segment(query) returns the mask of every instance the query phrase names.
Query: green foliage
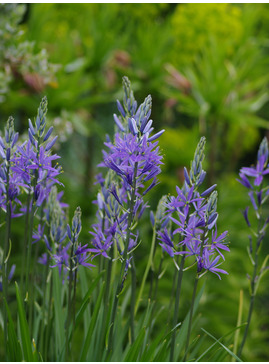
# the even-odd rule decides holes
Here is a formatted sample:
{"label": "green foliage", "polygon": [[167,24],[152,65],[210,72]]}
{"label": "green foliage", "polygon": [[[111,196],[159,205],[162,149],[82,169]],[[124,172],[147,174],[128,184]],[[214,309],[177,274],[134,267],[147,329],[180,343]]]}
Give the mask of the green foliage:
{"label": "green foliage", "polygon": [[23,87],[27,87],[35,92],[39,92],[43,90],[46,84],[52,84],[55,82],[53,73],[55,72],[58,67],[48,62],[46,49],[37,53],[34,49],[36,43],[25,40],[23,28],[20,24],[24,15],[26,7],[25,5],[9,4],[1,4],[0,7],[0,102],[4,102],[12,82],[17,83],[12,85],[17,88],[17,84],[21,83]]}
{"label": "green foliage", "polygon": [[[165,163],[160,177],[161,183],[150,195],[152,210],[162,194],[175,193],[175,185],[180,185],[183,180],[183,166],[188,166],[200,134],[205,132],[210,140],[207,154],[215,147],[216,154],[206,167],[214,166],[220,198],[220,231],[229,230],[231,254],[223,268],[231,273],[220,282],[210,276],[199,306],[190,352],[190,360],[230,360],[234,333],[223,337],[223,333],[232,332],[236,325],[239,292],[242,287],[246,293],[249,286],[244,274],[253,268],[246,258],[247,235],[240,211],[245,207],[245,192],[236,180],[238,168],[244,158],[251,164],[253,151],[262,133],[268,129],[268,26],[269,8],[267,4],[136,4],[1,4],[0,9],[0,93],[1,113],[3,120],[13,113],[19,130],[27,123],[26,115],[33,115],[40,96],[45,93],[48,97],[50,108],[47,124],[53,124],[60,139],[55,148],[61,148],[62,162],[65,171],[62,180],[66,187],[66,198],[72,211],[79,202],[84,211],[84,227],[94,220],[94,210],[91,206],[94,191],[93,177],[101,157],[101,146],[105,133],[113,133],[113,122],[111,116],[116,110],[113,100],[121,97],[120,84],[123,73],[131,78],[140,102],[146,93],[151,93],[155,101],[152,118],[156,121],[156,129],[163,124],[166,130],[160,141]],[[136,320],[136,340],[133,346],[129,342],[128,319],[130,291],[126,289],[120,297],[118,318],[115,324],[114,352],[110,360],[168,361],[167,351],[171,335],[166,325],[169,314],[169,300],[173,277],[173,268],[169,259],[165,256],[160,274],[158,301],[148,303],[146,295],[150,288],[149,279],[143,280],[149,264],[148,259],[152,232],[147,217],[139,224],[144,239],[137,254],[137,281],[143,282]],[[73,337],[69,336],[74,361],[82,355],[88,360],[106,360],[106,351],[100,354],[100,347],[108,341],[109,331],[108,320],[104,318],[105,306],[100,297],[100,282],[105,277],[96,275],[94,268],[90,273],[82,269],[79,273],[80,286],[78,290],[77,313]],[[39,288],[35,303],[36,323],[32,337],[37,338],[37,349],[41,351],[39,334],[44,320],[44,342],[48,340],[51,346],[43,360],[59,360],[64,358],[66,308],[61,308],[66,293],[56,272],[52,272],[47,288],[47,302],[52,281],[54,299],[48,313],[43,316],[41,307],[44,294]],[[266,283],[261,282],[249,338],[246,344],[243,360],[268,360],[267,348],[269,319],[267,303],[268,297]],[[20,309],[21,330],[26,330],[24,344],[17,332],[20,323],[15,320],[16,307],[15,288],[12,282],[8,316],[8,359],[19,361],[33,358],[35,351]],[[179,319],[183,324],[176,327],[179,346],[177,356],[181,357],[192,286],[191,272],[186,272],[188,280],[183,284],[184,300]],[[19,242],[24,226],[24,219],[17,219],[13,239]],[[155,269],[163,257],[158,247],[154,259]],[[245,294],[242,321],[244,325],[248,302]],[[19,265],[21,260],[19,247],[12,259]],[[225,348],[201,331],[201,327],[220,341]],[[88,335],[94,338],[88,347],[81,351]],[[111,294],[108,300],[107,316],[111,312],[112,300]],[[82,241],[88,242],[90,238],[85,228]]]}
{"label": "green foliage", "polygon": [[208,44],[209,40],[213,36],[222,46],[226,43],[224,47],[229,57],[235,50],[243,36],[242,10],[238,5],[230,4],[178,4],[172,16],[172,29],[175,40],[174,47],[172,51],[172,58],[175,65],[180,67],[188,65],[196,58],[197,53],[201,52]]}
{"label": "green foliage", "polygon": [[[196,58],[192,66],[185,68],[182,75],[172,67],[168,69],[171,75],[170,83],[175,86],[174,79],[182,77],[188,85],[188,90],[184,89],[182,82],[176,85],[177,90],[173,89],[168,94],[179,101],[179,108],[181,112],[199,121],[200,135],[207,135],[211,145],[210,155],[211,169],[210,176],[214,175],[214,170],[228,170],[222,166],[230,164],[230,170],[234,168],[242,154],[248,150],[250,145],[254,146],[257,142],[257,128],[269,128],[269,122],[256,114],[265,105],[269,98],[267,87],[268,78],[266,74],[269,58],[265,57],[257,41],[251,40],[241,45],[231,58],[227,58],[223,45],[213,40]],[[229,163],[232,155],[233,162]]]}

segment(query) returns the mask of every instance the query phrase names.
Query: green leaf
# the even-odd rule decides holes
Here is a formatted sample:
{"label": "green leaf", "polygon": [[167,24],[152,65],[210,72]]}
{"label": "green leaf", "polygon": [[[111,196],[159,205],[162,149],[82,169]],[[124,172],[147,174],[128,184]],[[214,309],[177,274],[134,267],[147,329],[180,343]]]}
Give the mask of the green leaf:
{"label": "green leaf", "polygon": [[64,312],[62,307],[61,300],[62,283],[61,283],[59,274],[58,269],[53,269],[52,271],[53,283],[52,281],[53,287],[54,308],[55,316],[55,326],[54,324],[55,332],[55,348],[57,357],[59,357],[63,354],[63,350],[65,342],[65,338],[64,317]]}
{"label": "green leaf", "polygon": [[89,302],[90,297],[94,289],[97,285],[101,277],[103,276],[104,272],[103,270],[94,280],[90,286],[87,292],[84,297],[80,307],[77,313],[75,321],[76,328],[77,326],[81,320],[88,304]]}
{"label": "green leaf", "polygon": [[126,357],[125,357],[124,361],[128,362],[139,361],[139,356],[140,348],[146,332],[145,328],[143,327],[134,342],[131,346],[127,353]]}
{"label": "green leaf", "polygon": [[209,336],[213,339],[214,339],[216,343],[217,343],[224,349],[235,359],[237,360],[235,361],[239,361],[242,362],[242,360],[235,354],[229,349],[224,345],[217,339],[212,335],[206,331],[206,330],[202,328],[203,331]]}
{"label": "green leaf", "polygon": [[20,295],[19,288],[17,284],[17,282],[15,282],[16,291],[16,295],[18,307],[19,323],[20,330],[21,334],[22,345],[24,360],[27,361],[34,361],[34,357],[32,349],[32,345],[30,337],[29,328],[27,323],[25,311],[23,307],[23,303]]}
{"label": "green leaf", "polygon": [[92,339],[92,334],[95,327],[98,316],[99,310],[101,305],[104,289],[104,283],[103,281],[101,288],[95,307],[93,313],[87,335],[82,348],[82,353],[80,359],[80,361],[86,361],[87,354],[89,349],[90,343]]}
{"label": "green leaf", "polygon": [[165,332],[165,328],[163,328],[154,340],[147,346],[145,351],[144,352],[141,357],[141,361],[146,362],[152,362],[154,357],[155,353],[156,350],[163,340],[163,336]]}
{"label": "green leaf", "polygon": [[[175,359],[177,360],[184,345],[187,337],[188,327],[189,321],[190,311],[189,311],[185,318],[183,323],[176,337],[176,343],[177,343],[175,347]],[[197,295],[195,299],[195,301],[193,311],[193,317],[198,308],[199,302],[202,296],[205,286],[205,281],[201,289]]]}
{"label": "green leaf", "polygon": [[18,361],[16,362],[21,362],[23,358],[22,355],[22,351],[21,346],[17,337],[14,326],[10,311],[5,298],[4,299],[5,305],[8,317],[8,322],[7,327],[8,331],[7,350],[8,360],[13,362]]}

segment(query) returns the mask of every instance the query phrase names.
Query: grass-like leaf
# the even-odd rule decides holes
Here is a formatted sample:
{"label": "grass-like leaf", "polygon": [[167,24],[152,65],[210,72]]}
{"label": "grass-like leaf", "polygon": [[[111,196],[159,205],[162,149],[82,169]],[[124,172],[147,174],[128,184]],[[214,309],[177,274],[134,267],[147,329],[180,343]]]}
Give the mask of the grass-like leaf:
{"label": "grass-like leaf", "polygon": [[17,337],[15,330],[14,325],[9,308],[5,299],[4,297],[4,299],[5,305],[7,313],[8,319],[8,324],[7,326],[8,332],[7,349],[6,347],[7,352],[8,360],[12,362],[18,361],[16,362],[18,362],[22,361],[23,357],[22,356],[22,351],[21,346]]}
{"label": "grass-like leaf", "polygon": [[52,281],[53,287],[54,306],[55,318],[55,336],[56,340],[55,341],[55,349],[58,360],[59,360],[63,359],[61,358],[64,354],[65,334],[64,322],[65,318],[64,312],[62,308],[61,299],[62,283],[61,283],[59,274],[58,269],[53,269],[52,271],[53,283]]}
{"label": "grass-like leaf", "polygon": [[209,336],[225,350],[235,359],[237,360],[235,361],[238,361],[242,362],[242,360],[228,348],[212,335],[204,329],[202,328],[203,331]]}
{"label": "grass-like leaf", "polygon": [[99,310],[101,305],[104,289],[104,283],[103,281],[99,295],[97,299],[96,305],[95,305],[93,313],[88,331],[82,348],[82,353],[80,359],[80,361],[86,361],[86,359],[92,337],[93,331],[95,327],[98,316]]}
{"label": "grass-like leaf", "polygon": [[28,324],[26,318],[25,310],[24,309],[23,304],[17,283],[16,281],[15,283],[16,291],[16,295],[18,308],[19,324],[21,335],[22,346],[23,352],[23,356],[25,361],[34,361],[34,358],[30,336]]}

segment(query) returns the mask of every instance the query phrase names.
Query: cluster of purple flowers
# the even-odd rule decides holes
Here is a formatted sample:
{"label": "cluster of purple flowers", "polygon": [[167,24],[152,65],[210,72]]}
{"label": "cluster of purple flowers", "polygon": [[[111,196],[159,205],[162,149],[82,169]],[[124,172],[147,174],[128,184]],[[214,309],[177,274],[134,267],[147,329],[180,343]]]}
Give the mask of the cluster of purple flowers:
{"label": "cluster of purple flowers", "polygon": [[[30,119],[29,122],[29,140],[20,145],[16,145],[18,138],[18,133],[14,133],[14,123],[12,118],[9,118],[5,132],[5,141],[0,136],[0,154],[3,160],[0,167],[0,205],[3,210],[7,211],[7,203],[11,204],[12,217],[20,216],[27,210],[22,204],[19,198],[25,190],[27,194],[34,195],[30,205],[41,206],[42,202],[48,197],[51,187],[56,183],[60,183],[57,178],[61,171],[60,166],[53,166],[53,161],[61,157],[57,155],[51,155],[51,149],[56,141],[57,136],[50,141],[48,140],[53,130],[53,126],[45,133],[46,121],[45,117],[47,112],[47,99],[43,98],[38,111],[34,127]],[[17,205],[21,207],[19,212],[15,212]]]}
{"label": "cluster of purple flowers", "polygon": [[[268,185],[264,186],[264,178],[269,172],[269,166],[268,161],[269,155],[268,146],[268,142],[265,136],[260,145],[257,155],[257,162],[256,166],[250,167],[242,167],[239,174],[240,178],[238,180],[242,185],[248,189],[248,195],[250,199],[251,204],[255,212],[258,222],[258,231],[256,234],[257,242],[255,250],[258,251],[259,248],[265,235],[266,230],[269,224],[269,220],[268,216],[263,216],[262,207],[267,200],[269,196],[269,190]],[[243,215],[247,224],[249,228],[252,228],[252,223],[249,218],[249,206],[247,206],[243,212]],[[254,250],[252,245],[252,237],[253,236],[249,235],[249,241],[250,243],[248,252],[251,256]]]}
{"label": "cluster of purple flowers", "polygon": [[[223,269],[217,268],[221,263],[220,259],[225,260],[222,251],[229,251],[226,240],[228,232],[226,231],[218,236],[217,233],[217,221],[218,217],[217,208],[217,193],[215,190],[216,184],[201,193],[198,192],[198,188],[204,180],[206,173],[202,169],[202,163],[204,156],[205,137],[202,137],[195,152],[194,159],[191,164],[191,168],[189,173],[184,167],[185,181],[182,188],[176,187],[177,195],[166,198],[164,205],[166,209],[158,235],[162,249],[168,253],[173,259],[175,255],[184,255],[187,257],[193,257],[197,265],[197,271],[200,276],[209,271],[215,274],[220,278],[219,273],[228,274]],[[169,229],[167,226],[170,221]]]}
{"label": "cluster of purple flowers", "polygon": [[88,262],[91,258],[91,254],[87,244],[83,245],[79,242],[79,237],[81,230],[81,211],[79,207],[75,211],[71,226],[67,222],[66,209],[68,205],[61,201],[63,194],[63,190],[58,194],[56,186],[53,186],[47,199],[43,209],[44,215],[39,224],[36,231],[33,235],[33,244],[43,240],[46,247],[46,251],[39,259],[39,264],[48,265],[52,268],[57,267],[60,275],[64,281],[68,276],[70,270],[73,272],[81,265],[89,268],[94,266]]}
{"label": "cluster of purple flowers", "polygon": [[[52,148],[58,137],[51,138],[53,127],[46,129],[47,100],[45,96],[41,101],[34,124],[29,118],[28,139],[20,145],[17,144],[19,136],[14,130],[14,121],[12,117],[8,119],[4,138],[0,137],[0,157],[2,157],[2,162],[0,166],[0,206],[3,211],[7,212],[7,203],[10,207],[11,215],[12,218],[28,214],[34,209],[36,218],[40,219],[39,223],[32,236],[32,243],[36,243],[43,240],[46,247],[46,251],[39,260],[40,263],[59,267],[60,273],[63,267],[65,274],[68,270],[70,265],[70,247],[74,246],[74,256],[72,256],[74,269],[79,265],[83,265],[88,267],[93,266],[88,263],[90,256],[86,245],[82,246],[78,241],[78,233],[75,240],[70,238],[70,230],[69,226],[66,222],[66,214],[65,207],[68,206],[61,201],[64,192],[57,193],[56,185],[62,185],[58,178],[61,173],[61,166],[54,162],[60,158],[57,154],[52,154]],[[28,206],[24,205],[23,195],[25,192],[28,197]],[[37,209],[40,209],[40,214],[36,214]],[[70,242],[66,242],[68,238]]]}
{"label": "cluster of purple flowers", "polygon": [[97,224],[93,225],[93,231],[89,232],[94,236],[92,243],[94,247],[91,251],[98,255],[102,255],[107,258],[109,256],[108,252],[114,242],[117,246],[120,257],[124,256],[124,252],[129,254],[137,246],[138,240],[138,232],[134,232],[136,222],[142,215],[148,205],[143,201],[143,197],[158,183],[157,176],[161,171],[160,167],[162,158],[156,139],[165,131],[163,130],[151,136],[154,129],[150,120],[151,110],[151,96],[148,96],[142,104],[138,107],[132,91],[130,83],[128,79],[124,76],[123,81],[124,98],[123,105],[117,100],[117,104],[120,115],[114,114],[114,118],[116,129],[114,140],[112,142],[109,138],[105,144],[108,148],[108,151],[103,151],[103,161],[99,166],[108,168],[109,169],[105,179],[100,175],[97,176],[97,181],[100,185],[100,190],[97,197],[98,210],[97,215],[98,220]]}
{"label": "cluster of purple flowers", "polygon": [[[241,168],[239,175],[240,177],[239,182],[249,190],[248,194],[252,205],[258,215],[260,207],[264,204],[267,199],[269,195],[269,191],[268,187],[262,187],[263,181],[265,175],[269,174],[269,169],[268,158],[269,154],[268,149],[268,142],[266,136],[262,141],[259,148],[257,156],[257,162],[256,166],[250,167],[245,167]],[[244,212],[244,216],[248,226],[251,226],[248,218],[248,213],[249,207],[247,207]],[[253,183],[250,182],[250,178],[254,179]]]}

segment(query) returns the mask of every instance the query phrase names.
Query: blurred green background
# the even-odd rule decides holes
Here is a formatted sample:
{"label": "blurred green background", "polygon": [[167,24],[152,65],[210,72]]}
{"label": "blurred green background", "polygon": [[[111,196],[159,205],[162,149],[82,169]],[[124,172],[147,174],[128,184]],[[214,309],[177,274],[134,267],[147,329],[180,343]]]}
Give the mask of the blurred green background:
{"label": "blurred green background", "polygon": [[[148,196],[151,209],[155,209],[162,194],[175,194],[175,186],[183,183],[183,165],[188,167],[200,136],[205,135],[207,139],[206,158],[204,168],[208,173],[207,184],[217,183],[219,195],[219,232],[229,230],[231,252],[222,267],[230,273],[220,282],[217,277],[208,275],[206,289],[199,311],[201,315],[196,328],[197,336],[202,326],[217,338],[236,327],[240,289],[244,290],[244,322],[249,300],[246,274],[253,272],[247,253],[248,233],[241,211],[248,204],[246,190],[236,180],[240,168],[255,162],[258,145],[264,135],[269,136],[269,92],[268,88],[269,44],[269,4],[30,4],[24,5],[0,4],[0,116],[2,131],[9,114],[14,116],[17,130],[26,135],[28,118],[33,118],[42,96],[47,95],[49,104],[48,123],[54,126],[59,138],[56,150],[60,155],[64,173],[61,179],[65,186],[65,199],[70,205],[70,216],[78,204],[83,210],[83,243],[90,242],[88,231],[95,215],[95,208],[91,201],[95,199],[94,175],[98,172],[97,164],[101,161],[103,144],[106,134],[112,135],[114,128],[113,113],[117,112],[115,100],[122,98],[121,81],[124,75],[128,76],[132,83],[136,99],[141,103],[149,93],[153,99],[152,115],[156,130],[167,129],[159,141],[165,161],[160,178],[161,183]],[[249,361],[269,361],[269,303],[268,276],[265,276],[260,286],[244,356]],[[143,241],[136,253],[138,260],[138,282],[144,271],[152,237],[148,211],[140,225]],[[159,303],[166,306],[170,298],[173,265],[168,256],[164,263],[165,272],[160,283]],[[193,272],[187,272],[183,288],[182,319],[189,307],[194,277]],[[263,245],[263,255],[269,253],[268,234]],[[23,219],[15,224],[18,236],[23,227]],[[205,348],[213,343],[208,336],[200,347]],[[161,254],[160,248],[155,259],[157,264]]]}

